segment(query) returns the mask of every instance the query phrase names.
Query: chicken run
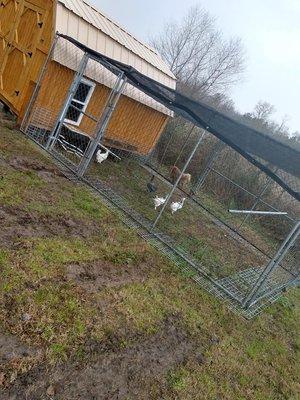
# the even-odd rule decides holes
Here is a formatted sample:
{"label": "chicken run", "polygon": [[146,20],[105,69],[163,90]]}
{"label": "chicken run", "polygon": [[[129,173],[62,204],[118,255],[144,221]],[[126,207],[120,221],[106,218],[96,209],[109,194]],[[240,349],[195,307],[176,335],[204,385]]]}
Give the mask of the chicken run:
{"label": "chicken run", "polygon": [[[50,81],[55,86],[57,76],[49,75],[46,62],[22,123],[22,131],[50,153],[61,166],[71,171],[75,179],[83,179],[107,204],[118,209],[127,224],[136,229],[139,234],[177,264],[179,268],[184,268],[195,281],[224,301],[234,310],[248,318],[255,315],[268,304],[276,300],[284,290],[299,283],[299,230],[298,172],[295,162],[298,153],[289,147],[247,127],[148,78],[133,68],[103,56],[68,37],[58,36],[60,60],[74,52],[77,62],[72,81],[57,115],[47,114],[40,106],[40,98],[47,90]],[[79,112],[76,104],[76,119],[80,115],[80,125],[88,128],[89,132],[83,131],[72,122],[73,96],[82,80],[86,83],[90,74],[109,83],[110,90],[102,93],[101,106]],[[160,120],[153,136],[146,135],[140,127],[145,127],[154,110],[160,110],[165,121],[162,126]],[[133,100],[140,102],[133,115],[126,113],[126,106],[132,104]],[[89,97],[99,96],[96,89]],[[149,107],[147,117],[144,108]]]}

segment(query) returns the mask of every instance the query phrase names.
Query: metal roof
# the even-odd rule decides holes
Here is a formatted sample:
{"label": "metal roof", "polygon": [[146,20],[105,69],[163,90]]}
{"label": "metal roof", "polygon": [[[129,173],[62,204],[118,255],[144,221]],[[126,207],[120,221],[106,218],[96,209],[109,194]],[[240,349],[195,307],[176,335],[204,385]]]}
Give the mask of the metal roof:
{"label": "metal roof", "polygon": [[[177,79],[176,78],[167,64],[163,61],[161,57],[154,49],[138,40],[118,24],[113,21],[87,2],[82,0],[58,0],[59,3],[97,29],[134,54],[154,67],[173,80]],[[63,25],[65,28],[63,33],[70,34],[72,29],[67,21]],[[85,40],[90,42],[84,44],[90,45],[93,40],[92,38]],[[174,86],[174,84],[169,84],[165,83],[168,86]],[[97,42],[96,37],[93,41]],[[82,41],[82,38],[77,38],[81,41]],[[81,30],[79,26],[77,30]],[[131,65],[131,62],[126,61]],[[119,58],[118,61],[122,61]]]}

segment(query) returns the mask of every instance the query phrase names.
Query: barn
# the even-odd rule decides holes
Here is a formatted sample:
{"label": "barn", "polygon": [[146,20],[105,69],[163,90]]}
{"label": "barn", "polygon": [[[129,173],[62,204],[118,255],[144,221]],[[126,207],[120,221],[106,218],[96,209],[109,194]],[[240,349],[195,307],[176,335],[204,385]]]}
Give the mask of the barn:
{"label": "barn", "polygon": [[[143,74],[172,89],[176,87],[176,79],[169,67],[155,50],[137,39],[123,28],[84,0],[30,0],[2,0],[0,8],[0,38],[2,42],[0,49],[0,100],[10,108],[18,117],[19,123],[23,119],[46,59],[50,57],[50,62],[48,61],[47,74],[41,87],[36,106],[36,113],[47,117],[42,121],[36,118],[39,127],[51,131],[63,104],[67,92],[72,82],[79,60],[78,54],[70,52],[68,45],[60,41],[53,52],[49,55],[56,32],[72,37],[88,47],[113,59],[132,66]],[[171,114],[169,110],[146,95],[127,85],[119,101],[119,105],[107,129],[106,140],[119,147],[133,150],[141,154],[148,154],[157,141]],[[83,117],[78,108],[82,109],[87,115],[95,115],[103,107],[112,86],[111,77],[102,73],[90,63],[79,87],[80,93],[76,93],[72,103],[75,107],[67,114],[67,127],[71,131],[90,136],[94,136],[94,127],[92,121]]]}

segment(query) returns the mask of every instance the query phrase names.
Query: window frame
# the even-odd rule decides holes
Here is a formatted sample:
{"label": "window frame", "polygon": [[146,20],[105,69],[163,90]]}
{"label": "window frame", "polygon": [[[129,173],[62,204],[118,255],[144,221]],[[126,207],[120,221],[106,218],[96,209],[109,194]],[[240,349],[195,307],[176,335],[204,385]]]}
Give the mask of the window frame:
{"label": "window frame", "polygon": [[[83,113],[86,110],[91,98],[95,88],[96,84],[96,83],[92,81],[85,78],[80,79],[80,83],[82,83],[90,87],[90,89],[86,98],[85,102],[80,101],[76,99],[72,98],[71,103],[74,101],[76,103],[83,105],[82,112],[81,112],[77,121],[72,120],[65,118],[64,121],[65,122],[72,125],[77,126],[79,126],[81,122],[84,115]],[[71,107],[71,105],[67,108]]]}

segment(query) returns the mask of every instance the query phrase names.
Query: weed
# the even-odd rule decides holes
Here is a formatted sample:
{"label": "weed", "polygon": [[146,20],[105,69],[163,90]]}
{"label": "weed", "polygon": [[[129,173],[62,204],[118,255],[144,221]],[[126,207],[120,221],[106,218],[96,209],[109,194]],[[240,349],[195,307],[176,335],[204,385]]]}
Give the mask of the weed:
{"label": "weed", "polygon": [[185,390],[188,384],[188,379],[189,373],[186,369],[182,368],[179,368],[181,369],[169,373],[167,377],[167,381],[169,385],[173,390],[178,391],[180,391]]}
{"label": "weed", "polygon": [[50,352],[51,356],[54,360],[55,361],[61,359],[59,360],[64,360],[67,358],[66,349],[65,345],[64,345],[60,343],[52,343],[50,347]]}

